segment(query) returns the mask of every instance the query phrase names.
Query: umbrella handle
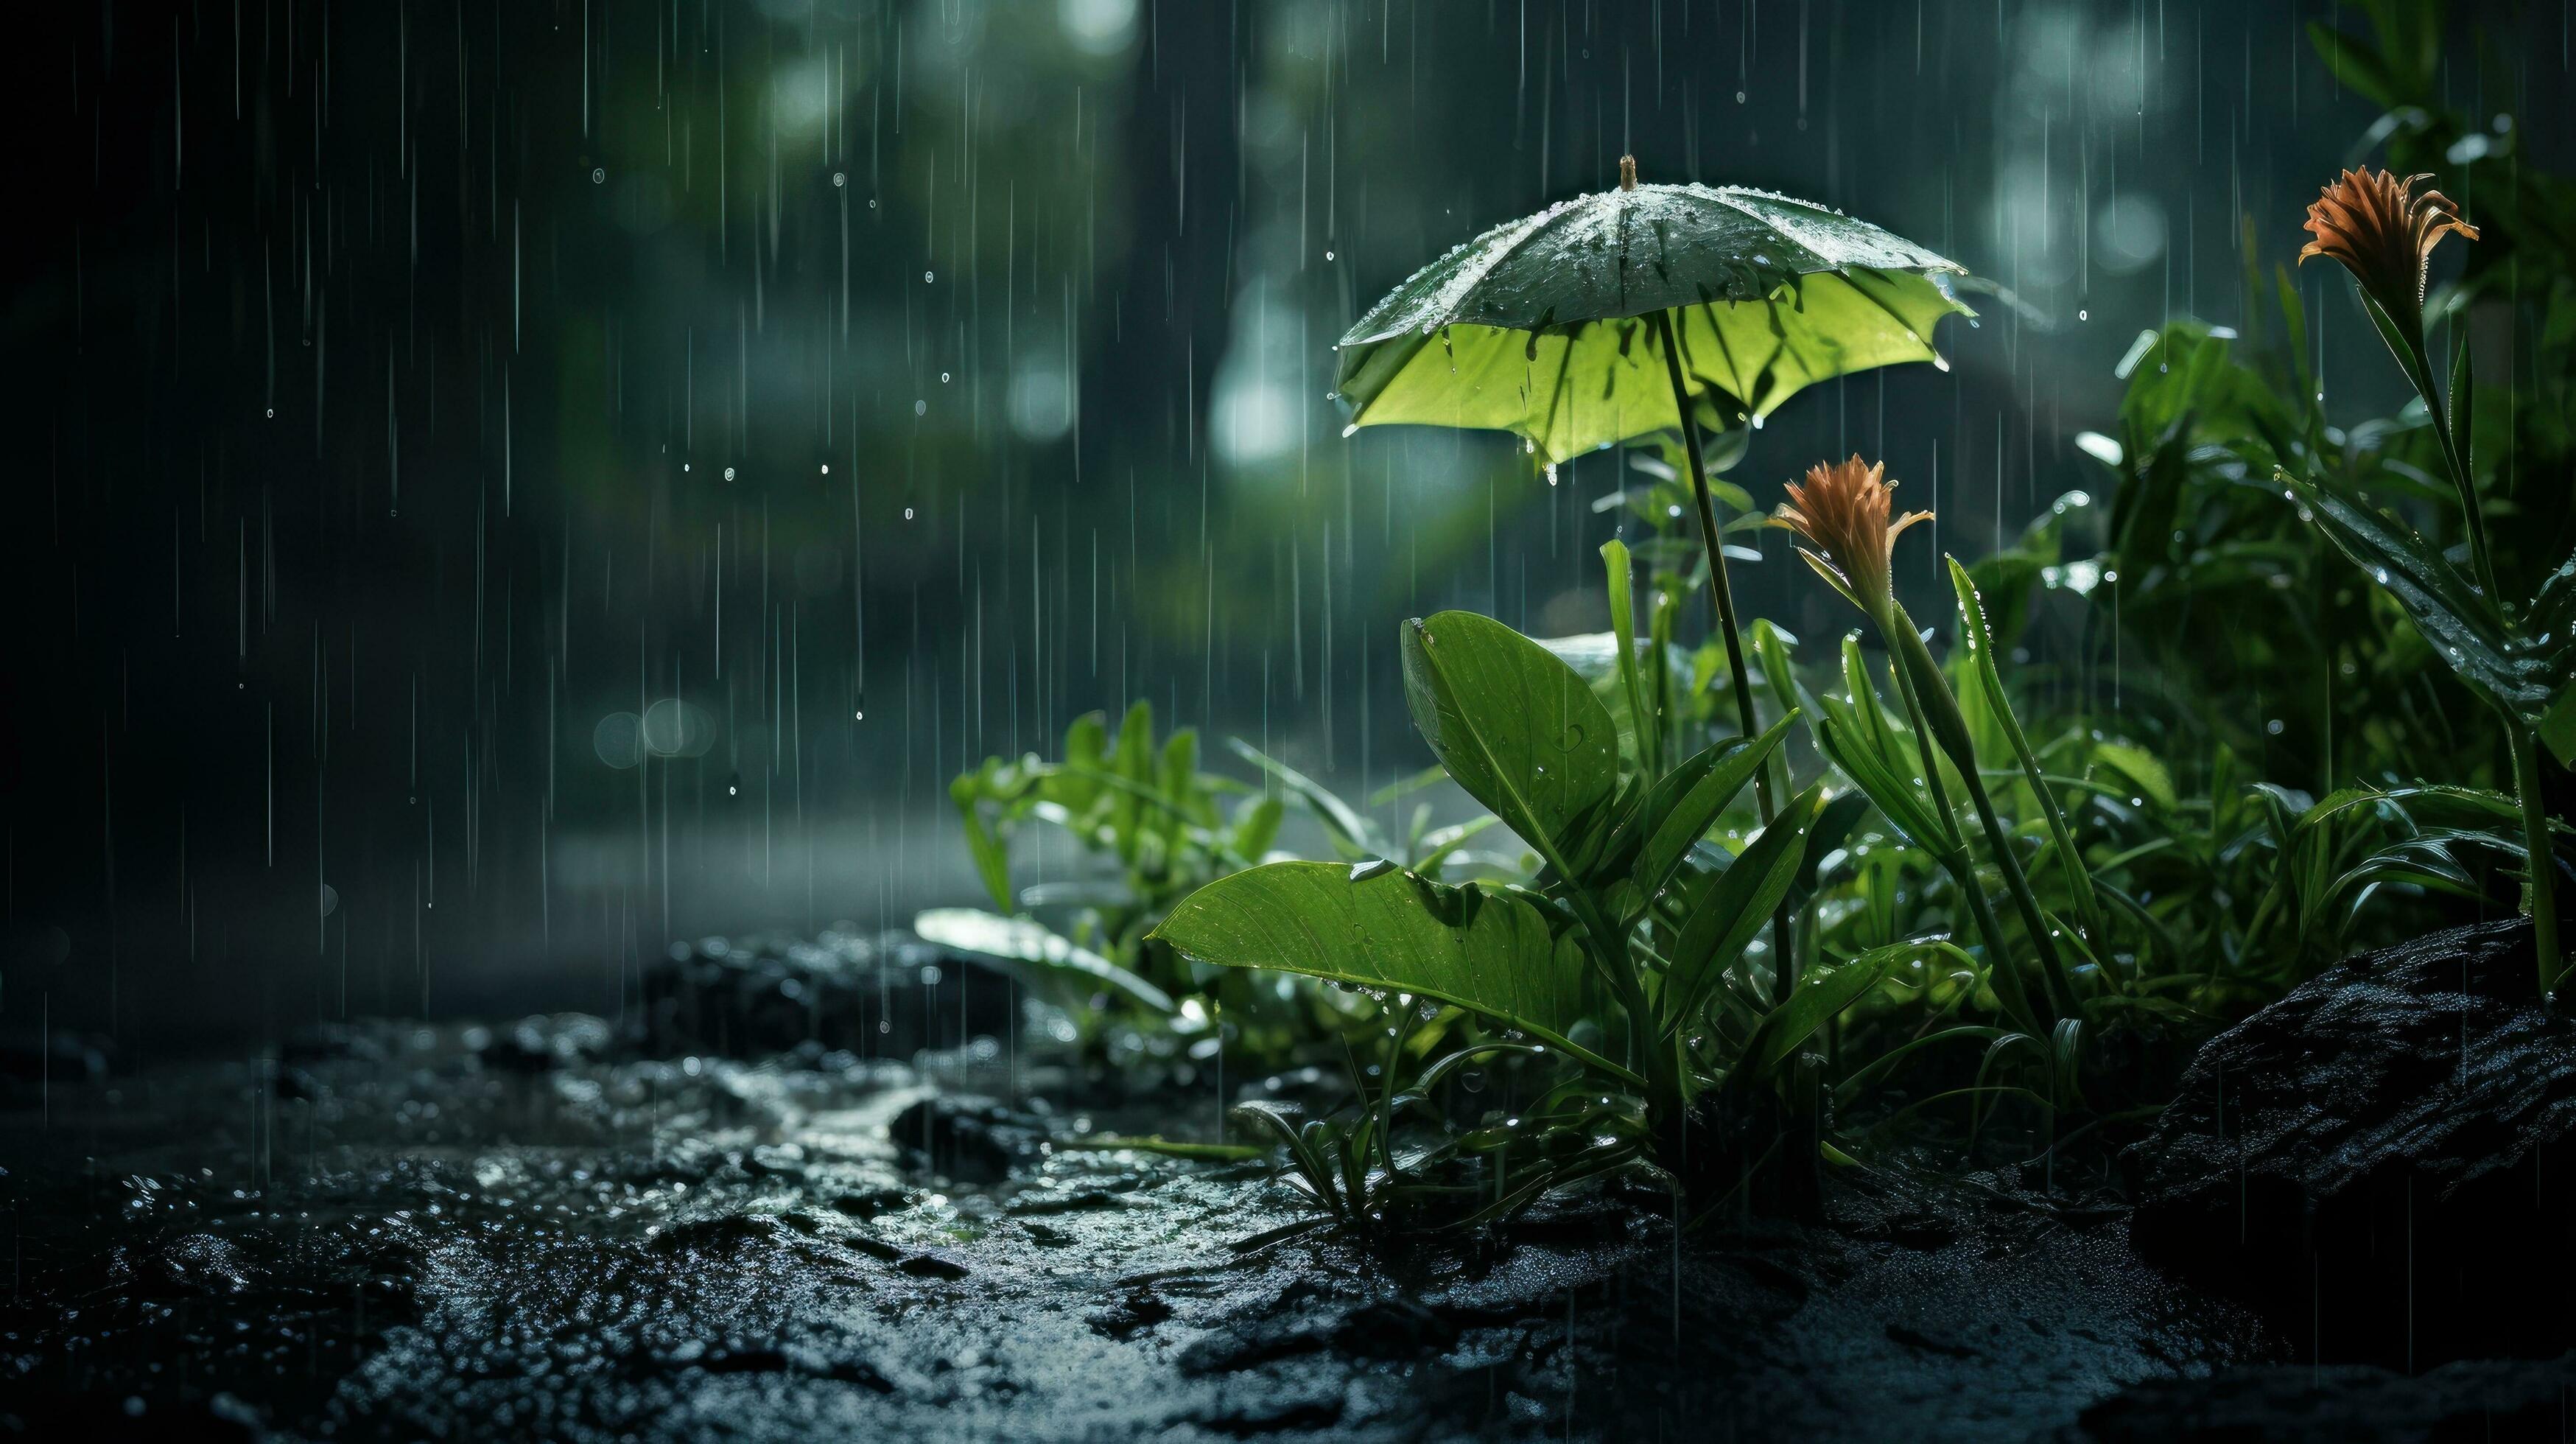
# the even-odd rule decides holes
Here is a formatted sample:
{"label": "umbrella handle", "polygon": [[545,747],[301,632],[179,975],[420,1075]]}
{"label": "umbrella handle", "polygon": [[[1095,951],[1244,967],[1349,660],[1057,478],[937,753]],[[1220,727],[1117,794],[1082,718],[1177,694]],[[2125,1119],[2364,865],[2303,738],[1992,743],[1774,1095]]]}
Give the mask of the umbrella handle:
{"label": "umbrella handle", "polygon": [[[1750,682],[1721,539],[1706,474],[1702,445],[1686,381],[1679,362],[1675,328],[1667,310],[1652,313],[1682,431],[1699,527],[1710,570],[1712,599],[1725,648],[1742,735],[1750,738],[1759,734]],[[1785,904],[1774,917],[1775,993],[1784,1002],[1795,982],[1797,963],[1788,909]],[[1756,800],[1762,820],[1767,829],[1776,817],[1776,803],[1767,766],[1755,772]],[[1622,157],[1623,185],[1633,187],[1634,157]]]}

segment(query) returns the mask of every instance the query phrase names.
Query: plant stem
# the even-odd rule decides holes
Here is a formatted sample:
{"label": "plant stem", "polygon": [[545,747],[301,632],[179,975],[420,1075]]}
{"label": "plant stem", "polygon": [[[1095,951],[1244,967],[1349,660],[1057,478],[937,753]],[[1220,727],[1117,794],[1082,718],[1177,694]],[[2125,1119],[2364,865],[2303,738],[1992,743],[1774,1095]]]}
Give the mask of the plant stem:
{"label": "plant stem", "polygon": [[[2535,736],[2525,722],[2499,701],[2496,709],[2505,729],[2527,853],[2525,905],[2532,918],[2540,991],[2546,1001],[2563,973],[2556,902],[2555,858],[2545,806],[2540,794],[2540,775]],[[2397,358],[2436,422],[2434,429],[2463,510],[2477,582],[2501,615],[2507,603],[2498,583],[2472,473],[2452,431],[2463,398],[2455,393],[2446,404],[2434,390],[2420,324],[2406,338],[2411,349]],[[2465,363],[2454,370],[2454,393],[2466,388],[2470,381]]]}
{"label": "plant stem", "polygon": [[2451,433],[2451,418],[2457,398],[2447,407],[2435,388],[2419,322],[2413,334],[2406,337],[2409,349],[2396,358],[2433,418],[2437,440],[2462,507],[2476,581],[2500,612],[2505,604],[2489,547],[2483,517],[2468,466]]}
{"label": "plant stem", "polygon": [[2540,773],[2536,740],[2531,730],[2508,715],[2506,725],[2527,854],[2526,875],[2527,903],[2533,922],[2541,995],[2547,999],[2563,974],[2556,897],[2556,863],[2547,814],[2540,795]]}
{"label": "plant stem", "polygon": [[[1679,360],[1675,328],[1667,311],[1658,310],[1652,314],[1684,441],[1699,530],[1710,569],[1710,585],[1718,629],[1723,639],[1742,735],[1749,738],[1760,735],[1741,635],[1689,391]],[[1774,913],[1772,930],[1775,953],[1774,1001],[1785,1002],[1795,987],[1797,971],[1793,926],[1786,903]],[[1766,828],[1773,823],[1777,806],[1768,767],[1756,770],[1755,785],[1758,810]]]}

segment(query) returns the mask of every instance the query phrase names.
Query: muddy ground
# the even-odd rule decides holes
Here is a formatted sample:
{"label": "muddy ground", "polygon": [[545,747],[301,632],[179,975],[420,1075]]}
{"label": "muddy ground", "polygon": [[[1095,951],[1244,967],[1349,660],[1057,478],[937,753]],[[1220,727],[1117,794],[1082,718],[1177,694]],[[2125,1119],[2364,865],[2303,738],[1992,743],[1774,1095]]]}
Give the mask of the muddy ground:
{"label": "muddy ground", "polygon": [[0,1423],[37,1433],[403,1438],[1624,1438],[1988,1439],[2085,1435],[2084,1412],[2125,1389],[2289,1356],[2248,1313],[2170,1282],[2133,1256],[2117,1211],[2057,1212],[1984,1179],[1845,1176],[1823,1227],[1709,1231],[1676,1245],[1669,1215],[1614,1197],[1576,1199],[1473,1246],[1408,1248],[1386,1261],[1330,1239],[1237,1254],[1232,1244],[1300,1216],[1266,1169],[1059,1146],[1094,1129],[1154,1122],[1151,1099],[1127,1117],[1075,1117],[1024,1095],[990,1116],[956,1100],[1044,1076],[985,1051],[944,1055],[930,1071],[811,1047],[762,1060],[639,1056],[596,1018],[565,1017],[483,1028],[372,1022],[302,1035],[252,1058],[155,1065],[121,1077],[12,1083],[0,1135],[11,1274],[0,1330]]}

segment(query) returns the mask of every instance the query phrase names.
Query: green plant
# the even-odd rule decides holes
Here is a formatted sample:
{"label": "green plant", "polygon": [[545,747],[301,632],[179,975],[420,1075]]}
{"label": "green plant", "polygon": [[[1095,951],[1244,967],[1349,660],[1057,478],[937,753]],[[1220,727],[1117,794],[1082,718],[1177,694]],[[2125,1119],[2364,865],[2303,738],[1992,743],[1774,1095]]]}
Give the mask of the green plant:
{"label": "green plant", "polygon": [[[1799,973],[1796,958],[1757,959],[1759,933],[1798,887],[1827,800],[1810,786],[1732,858],[1701,844],[1781,742],[1790,718],[1755,737],[1728,738],[1659,769],[1660,744],[1621,746],[1621,731],[1594,688],[1548,649],[1482,616],[1451,611],[1408,623],[1402,640],[1407,694],[1415,722],[1448,776],[1530,846],[1541,866],[1525,883],[1449,885],[1391,862],[1267,864],[1214,881],[1176,906],[1151,937],[1198,963],[1297,972],[1376,992],[1433,999],[1470,1011],[1639,1101],[1649,1156],[1671,1168],[1683,1155],[1698,1103],[1711,1102],[1699,1119],[1791,1119],[1801,1106],[1787,1085],[1804,1042],[1871,988],[1916,945],[1876,950]],[[1690,1174],[1703,1186],[1750,1147],[1777,1147],[1779,1132],[1749,1125],[1694,1158]],[[1619,665],[1618,690],[1641,704],[1632,734],[1658,735],[1632,651]],[[1787,1001],[1773,1002],[1773,976],[1790,978]],[[1614,596],[1627,559],[1613,543]]]}
{"label": "green plant", "polygon": [[[1285,1055],[1298,1041],[1332,1032],[1313,999],[1238,989],[1230,998],[1201,1000],[1199,980],[1142,947],[1142,937],[1176,900],[1213,878],[1260,860],[1274,845],[1284,817],[1283,801],[1197,767],[1196,734],[1184,728],[1156,741],[1150,703],[1132,705],[1113,736],[1103,714],[1085,714],[1067,729],[1061,761],[991,759],[954,779],[950,788],[969,851],[995,909],[938,908],[917,915],[914,930],[929,941],[1001,959],[1056,992],[1085,1036],[1099,1042],[1107,1019],[1132,1023],[1121,1035],[1130,1046],[1233,1029],[1259,1061]],[[1076,841],[1086,873],[1021,889],[1014,879],[1010,853],[1014,837],[1034,823],[1057,828]]]}
{"label": "green plant", "polygon": [[2291,492],[2329,540],[2395,598],[2442,658],[2496,713],[2503,726],[2524,835],[2525,912],[2533,919],[2541,992],[2551,994],[2564,970],[2548,816],[2541,788],[2540,737],[2545,728],[2567,758],[2576,750],[2576,691],[2569,685],[2570,627],[2576,624],[2576,557],[2552,572],[2526,602],[2510,609],[2488,544],[2482,504],[2470,464],[2474,392],[2467,336],[2455,344],[2448,398],[2435,388],[2423,315],[2426,266],[2435,243],[2448,232],[2477,237],[2440,192],[2412,193],[2416,180],[2348,171],[2311,207],[2308,227],[2317,237],[2301,256],[2332,256],[2354,275],[2364,308],[2425,408],[2467,532],[2472,574],[2466,577],[2400,518],[2326,478],[2279,473]]}
{"label": "green plant", "polygon": [[[1303,1120],[1291,1107],[1267,1102],[1239,1103],[1230,1114],[1279,1149],[1284,1175],[1313,1211],[1311,1217],[1244,1239],[1235,1246],[1245,1252],[1329,1227],[1378,1245],[1403,1235],[1502,1222],[1527,1208],[1545,1189],[1629,1167],[1643,1147],[1633,1110],[1619,1109],[1614,1100],[1561,1090],[1540,1099],[1529,1113],[1487,1118],[1473,1131],[1448,1134],[1426,1148],[1403,1148],[1398,1141],[1399,1125],[1411,1114],[1430,1114],[1435,1125],[1443,1120],[1431,1104],[1441,1085],[1470,1066],[1503,1055],[1543,1056],[1537,1045],[1489,1040],[1459,1046],[1416,1070],[1419,1024],[1434,1007],[1402,994],[1393,997],[1374,1083],[1354,1066],[1354,1099],[1323,1116]],[[1517,1143],[1523,1167],[1517,1177],[1509,1167]]]}

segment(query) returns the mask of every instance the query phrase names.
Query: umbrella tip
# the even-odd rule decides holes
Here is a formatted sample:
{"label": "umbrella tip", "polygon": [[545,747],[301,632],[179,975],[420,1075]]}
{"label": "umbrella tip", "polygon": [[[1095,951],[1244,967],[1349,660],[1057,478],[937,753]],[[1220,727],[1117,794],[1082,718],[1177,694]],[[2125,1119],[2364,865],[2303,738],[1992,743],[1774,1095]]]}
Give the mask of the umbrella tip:
{"label": "umbrella tip", "polygon": [[1624,191],[1633,191],[1637,185],[1637,174],[1636,161],[1634,155],[1623,155],[1620,159],[1620,188]]}

